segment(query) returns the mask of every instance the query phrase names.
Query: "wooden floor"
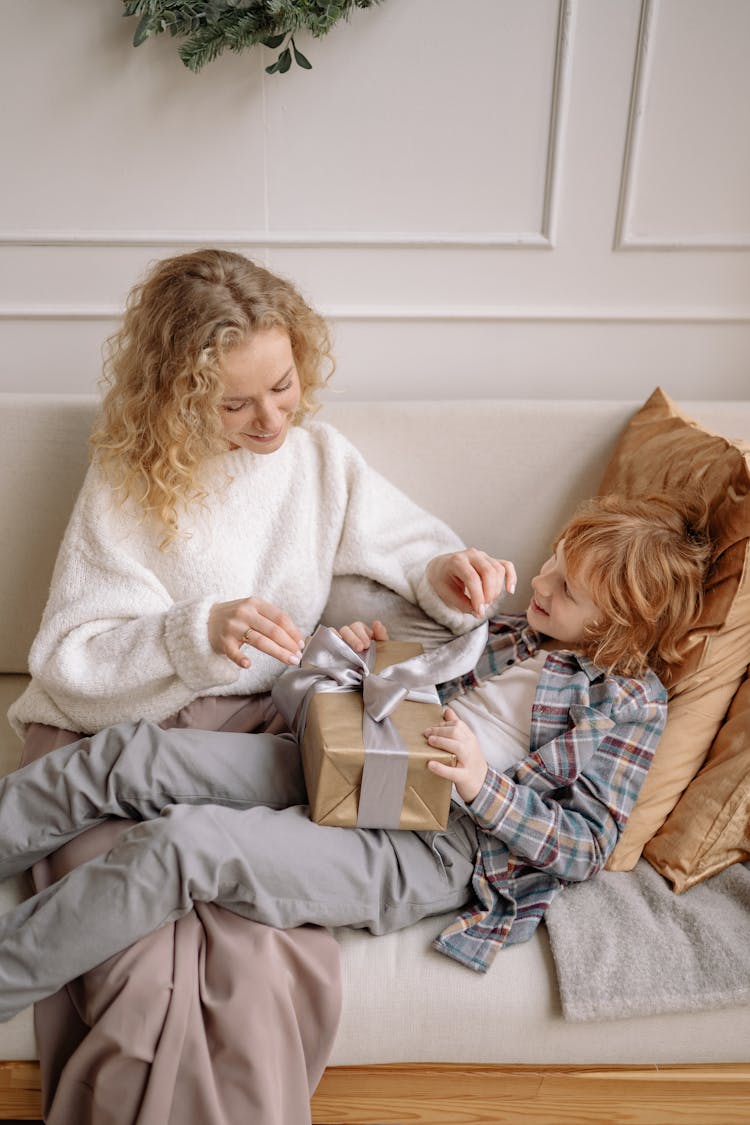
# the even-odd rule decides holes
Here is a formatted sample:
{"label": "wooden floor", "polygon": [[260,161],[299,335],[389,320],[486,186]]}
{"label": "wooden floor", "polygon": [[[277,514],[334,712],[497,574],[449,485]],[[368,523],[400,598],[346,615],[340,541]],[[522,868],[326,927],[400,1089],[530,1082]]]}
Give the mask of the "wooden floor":
{"label": "wooden floor", "polygon": [[[314,1125],[524,1125],[750,1125],[750,1064],[733,1066],[626,1068],[588,1067],[422,1067],[334,1068],[326,1072],[313,1100]],[[387,1081],[388,1095],[382,1092]]]}
{"label": "wooden floor", "polygon": [[[718,1066],[612,1067],[555,1067],[423,1066],[338,1067],[327,1070],[313,1099],[313,1125],[750,1125],[750,1064],[726,1064]],[[34,1063],[0,1063],[0,1121],[38,1122],[40,1112],[38,1068]]]}

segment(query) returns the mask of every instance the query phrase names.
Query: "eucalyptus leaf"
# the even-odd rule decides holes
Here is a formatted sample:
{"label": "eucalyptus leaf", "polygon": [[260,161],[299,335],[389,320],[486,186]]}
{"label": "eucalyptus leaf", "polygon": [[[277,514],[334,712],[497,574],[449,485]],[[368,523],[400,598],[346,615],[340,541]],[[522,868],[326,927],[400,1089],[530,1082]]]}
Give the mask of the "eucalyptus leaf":
{"label": "eucalyptus leaf", "polygon": [[142,44],[145,40],[151,36],[152,32],[152,18],[148,15],[144,15],[139,22],[136,28],[133,38],[133,46],[137,47]]}
{"label": "eucalyptus leaf", "polygon": [[279,68],[279,73],[285,73],[290,69],[292,62],[292,54],[290,49],[286,48],[280,55],[278,60]]}
{"label": "eucalyptus leaf", "polygon": [[300,52],[292,39],[292,47],[295,61],[300,68],[307,69],[312,69],[312,65],[305,55]]}
{"label": "eucalyptus leaf", "polygon": [[261,43],[268,48],[275,49],[281,46],[286,37],[286,33],[282,33],[277,35],[273,35],[262,39]]}

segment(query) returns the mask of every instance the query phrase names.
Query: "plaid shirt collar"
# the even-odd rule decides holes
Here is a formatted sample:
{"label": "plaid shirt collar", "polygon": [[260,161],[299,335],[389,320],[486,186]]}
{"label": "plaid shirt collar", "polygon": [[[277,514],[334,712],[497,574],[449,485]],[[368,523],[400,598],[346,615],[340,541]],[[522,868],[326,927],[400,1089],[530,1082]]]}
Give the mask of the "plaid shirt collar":
{"label": "plaid shirt collar", "polygon": [[[544,638],[529,625],[525,614],[491,618],[488,623],[489,638],[484,651],[475,668],[468,673],[438,686],[441,701],[444,703],[471,690],[488,679],[502,674],[509,666],[535,656],[541,649]],[[555,649],[555,656],[558,661],[568,665],[572,673],[580,668],[592,684],[606,675],[605,671],[587,657],[569,650]]]}

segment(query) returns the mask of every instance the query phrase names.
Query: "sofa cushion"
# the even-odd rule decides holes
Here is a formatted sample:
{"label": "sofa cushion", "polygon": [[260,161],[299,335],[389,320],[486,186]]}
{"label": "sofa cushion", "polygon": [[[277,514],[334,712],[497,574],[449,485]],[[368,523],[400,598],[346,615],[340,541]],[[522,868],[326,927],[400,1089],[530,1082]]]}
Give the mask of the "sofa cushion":
{"label": "sofa cushion", "polygon": [[[690,1013],[673,1012],[600,1021],[570,1022],[563,1015],[547,927],[539,926],[530,941],[502,948],[487,975],[474,973],[430,948],[433,937],[449,922],[451,915],[440,915],[392,934],[374,937],[364,930],[335,930],[342,952],[342,1016],[330,1062],[334,1065],[369,1065],[409,1061],[431,1063],[582,1064],[625,1064],[746,1060],[750,1017],[750,1004]],[[597,929],[600,958],[613,953],[605,931]],[[617,877],[629,885],[636,873],[624,873]],[[456,1119],[443,1107],[445,1124]],[[571,1110],[570,1122],[585,1119]],[[409,1119],[405,1102],[400,1120]]]}
{"label": "sofa cushion", "polygon": [[[26,1008],[0,1027],[0,1060],[25,1060],[38,1058],[33,1023],[33,1012],[31,1008]],[[0,915],[21,903],[30,894],[30,881],[25,873],[0,882]]]}
{"label": "sofa cushion", "polygon": [[713,560],[706,587],[703,613],[686,644],[684,660],[672,670],[667,683],[670,695],[669,719],[640,797],[609,864],[613,870],[630,870],[702,765],[747,667],[750,648],[750,445],[714,434],[687,416],[658,388],[626,426],[605,472],[599,492],[622,492],[633,495],[665,490],[689,491],[699,483],[709,504],[709,530],[714,543]]}
{"label": "sofa cushion", "polygon": [[750,675],[736,693],[727,717],[714,742],[704,766],[690,784],[663,826],[646,846],[644,856],[661,874],[670,879],[677,894],[682,892],[733,864],[750,860]]}

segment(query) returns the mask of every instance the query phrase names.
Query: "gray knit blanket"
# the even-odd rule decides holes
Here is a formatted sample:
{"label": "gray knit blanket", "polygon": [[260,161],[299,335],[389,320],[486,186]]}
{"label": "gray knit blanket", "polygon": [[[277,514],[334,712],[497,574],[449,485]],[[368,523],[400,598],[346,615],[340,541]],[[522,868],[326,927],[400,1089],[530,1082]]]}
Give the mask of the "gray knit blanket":
{"label": "gray knit blanket", "polygon": [[750,864],[737,864],[677,897],[670,885],[643,859],[632,872],[602,872],[586,883],[571,885],[554,899],[545,916],[559,983],[564,1018],[571,1021],[602,1020],[750,1004]]}

